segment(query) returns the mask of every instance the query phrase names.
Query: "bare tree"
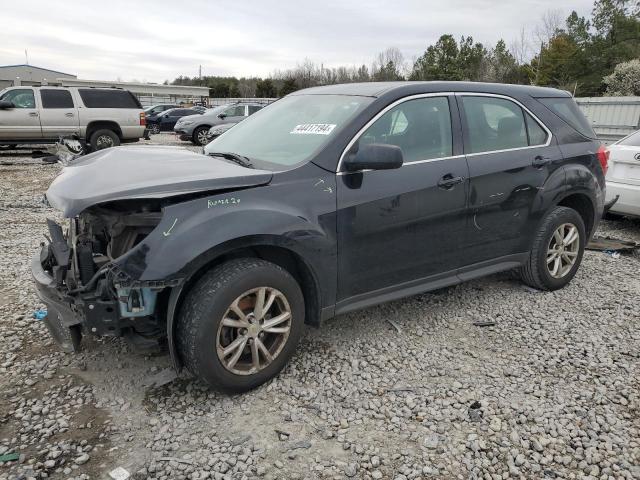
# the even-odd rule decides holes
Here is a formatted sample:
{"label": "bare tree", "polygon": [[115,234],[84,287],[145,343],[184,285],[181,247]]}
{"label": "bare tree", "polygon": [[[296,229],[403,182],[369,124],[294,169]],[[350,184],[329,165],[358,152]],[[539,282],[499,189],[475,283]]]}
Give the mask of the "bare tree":
{"label": "bare tree", "polygon": [[534,33],[538,42],[537,43],[547,44],[552,37],[560,30],[564,22],[562,9],[548,9],[541,17],[540,24],[535,28]]}
{"label": "bare tree", "polygon": [[530,58],[532,50],[530,33],[526,29],[524,26],[522,26],[519,33],[517,38],[512,41],[509,49],[518,64],[521,65],[525,64]]}

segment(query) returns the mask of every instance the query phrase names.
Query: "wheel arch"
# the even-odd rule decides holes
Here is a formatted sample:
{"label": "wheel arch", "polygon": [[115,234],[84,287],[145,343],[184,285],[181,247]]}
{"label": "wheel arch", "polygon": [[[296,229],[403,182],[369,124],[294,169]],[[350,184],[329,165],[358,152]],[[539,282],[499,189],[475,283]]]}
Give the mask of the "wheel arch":
{"label": "wheel arch", "polygon": [[88,141],[90,141],[92,134],[101,129],[106,129],[111,130],[118,135],[118,136],[122,141],[123,134],[120,125],[114,121],[101,120],[97,121],[93,121],[89,123],[86,128],[85,139]]}
{"label": "wheel arch", "polygon": [[178,370],[183,366],[175,342],[175,333],[177,316],[180,310],[182,302],[190,288],[202,277],[204,273],[229,260],[240,258],[259,258],[273,263],[280,266],[293,276],[300,286],[305,302],[305,324],[319,327],[321,318],[321,306],[319,284],[316,273],[300,254],[281,244],[276,239],[257,236],[233,240],[217,247],[211,252],[200,256],[192,265],[188,274],[180,286],[172,288],[168,296],[167,313],[166,319],[168,346],[173,366]]}
{"label": "wheel arch", "polygon": [[587,234],[587,238],[591,238],[596,224],[595,220],[596,214],[596,208],[593,201],[586,193],[576,192],[570,192],[558,201],[555,206],[567,207],[576,211],[582,218],[585,226],[585,230]]}

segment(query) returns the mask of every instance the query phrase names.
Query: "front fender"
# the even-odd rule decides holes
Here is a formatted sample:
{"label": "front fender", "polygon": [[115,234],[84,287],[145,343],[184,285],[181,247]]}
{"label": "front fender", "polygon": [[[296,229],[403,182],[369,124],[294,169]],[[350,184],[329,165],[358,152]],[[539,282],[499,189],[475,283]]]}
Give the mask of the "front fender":
{"label": "front fender", "polygon": [[169,284],[174,286],[168,311],[168,321],[172,322],[185,281],[198,270],[231,250],[245,247],[271,245],[284,248],[298,255],[310,269],[317,282],[320,308],[335,304],[337,266],[335,175],[312,164],[308,164],[295,170],[276,174],[269,185],[204,196],[165,207],[160,224],[135,247],[116,261],[123,272],[134,281]]}

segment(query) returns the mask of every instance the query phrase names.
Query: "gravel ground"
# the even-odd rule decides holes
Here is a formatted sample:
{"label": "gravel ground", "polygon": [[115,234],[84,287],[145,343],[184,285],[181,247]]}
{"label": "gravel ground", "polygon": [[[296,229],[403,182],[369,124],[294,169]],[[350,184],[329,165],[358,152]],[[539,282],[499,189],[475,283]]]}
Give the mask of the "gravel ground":
{"label": "gravel ground", "polygon": [[[294,358],[279,377],[254,391],[237,397],[214,393],[184,373],[163,386],[156,386],[172,378],[168,356],[141,357],[118,339],[84,339],[84,351],[73,355],[61,353],[52,344],[42,323],[32,318],[32,312],[41,306],[31,286],[28,261],[42,239],[45,217],[57,215],[39,202],[42,194],[59,169],[23,154],[0,152],[0,326],[4,334],[0,338],[0,454],[17,453],[20,460],[0,464],[0,478],[107,478],[111,470],[122,466],[136,479],[352,478],[371,479],[456,478],[463,479],[541,478],[640,479],[640,253],[615,258],[601,252],[587,252],[578,275],[566,289],[545,294],[525,287],[509,272],[331,319],[320,330],[308,329]],[[604,221],[599,233],[640,241],[640,221]],[[171,135],[157,135],[150,143],[177,144]],[[475,327],[477,321],[495,320],[495,326]]]}

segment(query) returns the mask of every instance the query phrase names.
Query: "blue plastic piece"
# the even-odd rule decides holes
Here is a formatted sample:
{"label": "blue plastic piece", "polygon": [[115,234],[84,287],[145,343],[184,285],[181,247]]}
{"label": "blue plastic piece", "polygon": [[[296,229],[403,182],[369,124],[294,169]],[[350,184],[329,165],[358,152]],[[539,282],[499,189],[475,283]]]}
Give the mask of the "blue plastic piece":
{"label": "blue plastic piece", "polygon": [[33,312],[32,317],[37,320],[43,320],[47,315],[47,310],[45,309],[38,309]]}
{"label": "blue plastic piece", "polygon": [[[118,299],[120,298],[119,304],[120,310],[120,315],[123,317],[138,317],[149,316],[154,312],[157,294],[157,292],[149,288],[121,288],[117,290]],[[122,300],[126,298],[126,301]]]}

